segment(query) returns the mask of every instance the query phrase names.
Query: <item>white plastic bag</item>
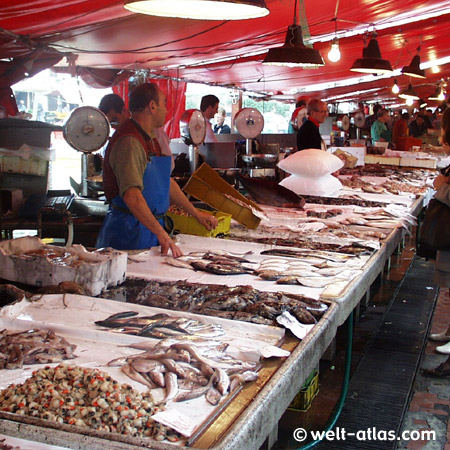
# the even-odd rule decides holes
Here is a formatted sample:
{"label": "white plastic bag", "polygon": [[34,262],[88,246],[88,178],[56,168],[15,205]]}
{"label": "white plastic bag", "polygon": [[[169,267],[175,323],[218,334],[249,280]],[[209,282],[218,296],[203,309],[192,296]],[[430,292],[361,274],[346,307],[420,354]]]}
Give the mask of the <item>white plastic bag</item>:
{"label": "white plastic bag", "polygon": [[288,173],[301,176],[317,177],[333,173],[342,168],[344,164],[342,160],[336,156],[323,150],[313,149],[305,149],[297,152],[289,156],[278,163],[278,167]]}
{"label": "white plastic bag", "polygon": [[282,181],[278,184],[290,190],[299,195],[306,195],[329,196],[335,194],[338,190],[342,188],[342,183],[335,177],[329,174],[318,177],[312,177],[292,175],[282,180]]}

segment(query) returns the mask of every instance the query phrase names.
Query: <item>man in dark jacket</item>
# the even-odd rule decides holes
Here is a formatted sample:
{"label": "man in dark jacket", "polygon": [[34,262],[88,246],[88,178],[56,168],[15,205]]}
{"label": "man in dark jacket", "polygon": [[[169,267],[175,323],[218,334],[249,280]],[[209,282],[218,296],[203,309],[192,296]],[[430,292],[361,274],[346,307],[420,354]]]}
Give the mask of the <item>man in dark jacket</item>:
{"label": "man in dark jacket", "polygon": [[321,137],[319,129],[320,124],[323,123],[328,115],[328,111],[327,104],[318,99],[312,99],[308,102],[307,107],[308,119],[303,124],[297,133],[297,149],[300,150],[313,148],[327,150]]}

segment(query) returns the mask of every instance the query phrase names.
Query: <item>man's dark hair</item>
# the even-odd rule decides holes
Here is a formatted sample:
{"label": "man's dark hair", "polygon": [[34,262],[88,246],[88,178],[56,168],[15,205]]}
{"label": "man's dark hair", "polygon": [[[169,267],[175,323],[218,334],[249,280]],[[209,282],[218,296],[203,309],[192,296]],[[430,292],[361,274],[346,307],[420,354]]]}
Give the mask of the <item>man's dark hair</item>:
{"label": "man's dark hair", "polygon": [[307,102],[303,99],[296,101],[295,107],[298,108],[302,106],[306,106]]}
{"label": "man's dark hair", "polygon": [[401,114],[401,118],[405,120],[409,120],[410,117],[408,112],[405,112]]}
{"label": "man's dark hair", "polygon": [[102,98],[98,107],[105,115],[112,110],[119,114],[122,113],[124,106],[124,101],[119,95],[115,94],[107,94]]}
{"label": "man's dark hair", "polygon": [[131,112],[139,112],[144,110],[152,100],[159,104],[159,91],[157,85],[153,83],[143,83],[143,84],[136,86],[131,92],[129,96],[129,108]]}
{"label": "man's dark hair", "polygon": [[378,110],[376,114],[378,119],[382,117],[387,113],[389,113],[389,111],[383,108],[382,108]]}
{"label": "man's dark hair", "polygon": [[207,95],[202,97],[200,105],[200,110],[203,112],[207,110],[209,106],[213,107],[220,102],[219,98],[214,95]]}

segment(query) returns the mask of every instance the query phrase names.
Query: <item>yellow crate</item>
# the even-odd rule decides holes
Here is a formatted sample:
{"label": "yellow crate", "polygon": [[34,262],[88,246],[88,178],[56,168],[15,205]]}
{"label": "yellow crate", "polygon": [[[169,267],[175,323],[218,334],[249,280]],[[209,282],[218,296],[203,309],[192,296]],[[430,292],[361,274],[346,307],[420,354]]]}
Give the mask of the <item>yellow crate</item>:
{"label": "yellow crate", "polygon": [[200,236],[213,237],[220,235],[229,234],[231,223],[231,215],[219,211],[213,212],[200,209],[202,211],[215,216],[218,220],[218,224],[216,228],[208,230],[195,219],[191,216],[185,216],[168,211],[167,214],[174,221],[174,231],[181,233]]}
{"label": "yellow crate", "polygon": [[319,391],[319,385],[318,381],[319,377],[319,373],[318,370],[314,370],[306,381],[304,385],[295,397],[287,409],[298,411],[307,411],[310,407],[314,398],[315,398]]}
{"label": "yellow crate", "polygon": [[205,162],[194,173],[183,188],[184,191],[207,204],[217,210],[230,214],[237,221],[248,228],[252,229],[256,229],[260,223],[261,219],[252,212],[257,211],[262,213],[262,209],[257,204],[246,198],[224,180],[209,166]]}

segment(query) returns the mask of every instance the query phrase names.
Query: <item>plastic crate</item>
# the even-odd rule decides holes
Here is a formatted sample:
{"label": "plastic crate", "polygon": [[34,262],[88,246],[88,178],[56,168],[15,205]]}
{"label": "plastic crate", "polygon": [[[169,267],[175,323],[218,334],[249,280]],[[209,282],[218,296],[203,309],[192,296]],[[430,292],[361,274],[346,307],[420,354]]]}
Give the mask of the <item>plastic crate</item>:
{"label": "plastic crate", "polygon": [[288,409],[298,411],[307,411],[310,407],[314,398],[316,397],[319,391],[319,385],[318,381],[319,377],[319,373],[318,370],[314,370],[308,378],[303,386],[289,406]]}
{"label": "plastic crate", "polygon": [[174,231],[180,233],[200,236],[213,237],[228,234],[230,230],[231,220],[231,215],[219,211],[217,212],[212,212],[201,209],[199,210],[217,217],[218,223],[217,227],[211,230],[208,230],[202,225],[192,216],[187,216],[168,211],[167,214],[174,222]]}

